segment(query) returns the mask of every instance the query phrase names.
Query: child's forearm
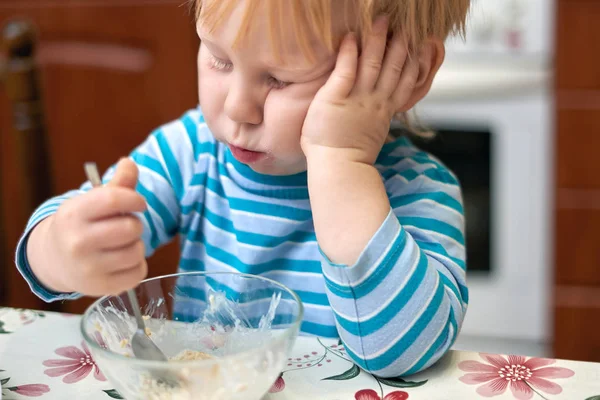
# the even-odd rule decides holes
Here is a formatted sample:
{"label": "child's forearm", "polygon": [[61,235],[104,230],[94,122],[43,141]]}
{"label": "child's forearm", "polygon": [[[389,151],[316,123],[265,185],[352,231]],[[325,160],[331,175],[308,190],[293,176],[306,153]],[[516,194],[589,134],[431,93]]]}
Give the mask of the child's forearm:
{"label": "child's forearm", "polygon": [[308,178],[308,185],[316,235],[319,245],[324,253],[332,262],[351,266],[355,263],[363,250],[383,223],[390,211],[390,205],[381,176],[374,166],[354,161],[344,156],[343,151],[324,149],[320,153],[307,156]]}
{"label": "child's forearm", "polygon": [[50,255],[44,249],[48,234],[48,227],[52,224],[53,214],[39,223],[31,232],[27,244],[27,258],[32,272],[42,285],[51,290],[57,292],[69,292],[70,290],[62,285],[57,278],[57,276],[52,269],[53,261],[49,259]]}

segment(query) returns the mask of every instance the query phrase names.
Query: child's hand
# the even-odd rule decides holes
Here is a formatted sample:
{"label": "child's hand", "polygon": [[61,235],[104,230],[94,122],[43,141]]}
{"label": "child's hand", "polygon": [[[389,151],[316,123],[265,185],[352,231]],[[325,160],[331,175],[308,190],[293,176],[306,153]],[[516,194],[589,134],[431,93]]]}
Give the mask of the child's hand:
{"label": "child's hand", "polygon": [[119,293],[138,284],[147,274],[144,246],[141,237],[143,230],[142,222],[131,213],[144,211],[146,207],[145,199],[134,190],[138,173],[137,166],[130,159],[124,159],[119,163],[114,177],[110,183],[64,202],[49,222],[43,240],[39,241],[45,255],[45,263],[33,270],[43,283],[48,283],[51,289],[66,292],[77,292],[91,296],[98,296]]}
{"label": "child's hand", "polygon": [[341,45],[335,68],[327,82],[318,92],[310,106],[303,125],[301,142],[304,153],[307,157],[325,150],[325,154],[331,154],[331,150],[335,150],[335,158],[342,157],[355,161],[373,164],[387,138],[392,117],[406,105],[411,96],[418,78],[419,66],[417,56],[409,60],[407,48],[401,34],[396,34],[386,51],[387,37],[387,18],[381,17],[374,23],[372,32],[366,40],[362,54],[359,58],[356,40],[353,35],[348,35]]}

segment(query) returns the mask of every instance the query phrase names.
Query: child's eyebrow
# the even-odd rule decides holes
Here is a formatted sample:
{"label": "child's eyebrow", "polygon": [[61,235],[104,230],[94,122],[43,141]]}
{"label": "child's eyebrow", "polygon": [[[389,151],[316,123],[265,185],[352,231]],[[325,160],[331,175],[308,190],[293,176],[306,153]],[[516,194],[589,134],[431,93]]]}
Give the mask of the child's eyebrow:
{"label": "child's eyebrow", "polygon": [[[267,62],[262,62],[262,63],[266,69],[279,73],[291,73],[301,75],[311,75],[314,73],[322,71],[322,73],[329,72],[333,67],[336,59],[335,54],[328,56],[327,59],[317,62],[300,66],[298,64],[291,61],[287,63]],[[217,49],[222,49],[222,47],[207,35],[203,34],[200,40],[210,47],[213,47]]]}

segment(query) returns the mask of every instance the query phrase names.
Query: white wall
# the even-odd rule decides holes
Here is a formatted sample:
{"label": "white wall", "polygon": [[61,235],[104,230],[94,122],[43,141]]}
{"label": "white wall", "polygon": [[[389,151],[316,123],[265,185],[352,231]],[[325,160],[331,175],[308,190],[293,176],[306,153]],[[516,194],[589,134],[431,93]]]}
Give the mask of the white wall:
{"label": "white wall", "polygon": [[554,30],[554,16],[555,0],[472,0],[472,7],[468,22],[467,39],[466,43],[459,39],[450,39],[447,44],[448,56],[453,57],[455,53],[462,53],[467,52],[483,54],[489,53],[496,54],[514,54],[506,44],[505,34],[507,29],[512,26],[520,27],[523,31],[523,48],[522,52],[548,57],[552,54]]}

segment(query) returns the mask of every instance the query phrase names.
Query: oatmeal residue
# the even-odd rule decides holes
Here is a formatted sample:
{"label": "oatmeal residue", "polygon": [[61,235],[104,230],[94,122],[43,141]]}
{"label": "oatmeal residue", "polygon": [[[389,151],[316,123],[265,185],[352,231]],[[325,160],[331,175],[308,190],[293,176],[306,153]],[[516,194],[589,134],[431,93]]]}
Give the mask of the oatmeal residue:
{"label": "oatmeal residue", "polygon": [[192,361],[212,359],[215,358],[210,355],[206,353],[198,351],[190,350],[185,350],[180,353],[174,357],[170,358],[170,361]]}
{"label": "oatmeal residue", "polygon": [[[188,390],[182,382],[168,382],[155,377],[145,376],[142,379],[141,390],[144,396],[144,399],[151,400],[178,400],[189,399],[190,394]],[[204,352],[187,349],[168,359],[171,361],[192,361],[213,359],[214,357]]]}

